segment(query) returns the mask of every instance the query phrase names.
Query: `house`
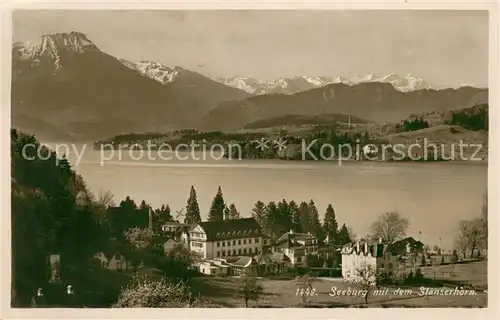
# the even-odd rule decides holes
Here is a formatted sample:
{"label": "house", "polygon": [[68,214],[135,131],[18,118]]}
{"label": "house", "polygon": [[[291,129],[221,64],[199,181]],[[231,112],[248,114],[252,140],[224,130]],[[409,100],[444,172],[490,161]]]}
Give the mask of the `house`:
{"label": "house", "polygon": [[276,242],[272,247],[272,252],[277,253],[283,253],[290,259],[291,265],[295,266],[302,265],[306,264],[306,258],[308,254],[317,255],[318,253],[318,241],[317,237],[309,233],[294,233],[292,229],[290,231],[282,235]]}
{"label": "house", "polygon": [[262,253],[254,257],[254,259],[257,263],[258,267],[258,270],[262,272],[262,275],[274,274],[278,274],[285,271],[292,266],[291,262],[289,257],[283,253],[276,252],[274,253],[266,253],[262,252]]}
{"label": "house", "polygon": [[257,274],[257,268],[258,264],[256,260],[252,257],[244,256],[241,257],[236,261],[230,264],[231,268],[231,273],[235,275],[252,275],[252,276]]}
{"label": "house", "polygon": [[110,251],[106,253],[102,251],[95,253],[94,258],[99,260],[101,266],[111,270],[115,270],[120,271],[133,269],[133,264],[123,256],[120,252]]}
{"label": "house", "polygon": [[243,219],[225,220],[200,222],[192,227],[189,231],[189,247],[191,251],[199,254],[201,258],[206,259],[222,258],[236,256],[252,256],[258,254],[262,251],[262,243],[263,235],[260,226],[254,218],[241,218]]}
{"label": "house", "polygon": [[421,242],[416,240],[412,237],[407,237],[407,238],[397,241],[393,242],[391,245],[391,251],[396,252],[400,255],[403,256],[416,255],[423,254],[424,250],[424,244]]}
{"label": "house", "polygon": [[367,240],[360,240],[355,243],[351,243],[344,245],[341,252],[342,256],[341,260],[342,272],[342,277],[349,280],[359,280],[359,274],[358,270],[363,269],[367,266],[371,265],[375,272],[380,272],[388,274],[392,273],[402,261],[397,253],[397,250],[391,252],[391,245],[383,244],[381,241],[377,242],[371,242]]}
{"label": "house", "polygon": [[198,268],[201,273],[207,275],[229,275],[230,273],[230,265],[223,259],[208,259],[202,261],[198,264]]}
{"label": "house", "polygon": [[161,229],[163,233],[172,234],[178,234],[185,230],[189,229],[189,225],[175,221],[171,221],[161,225]]}

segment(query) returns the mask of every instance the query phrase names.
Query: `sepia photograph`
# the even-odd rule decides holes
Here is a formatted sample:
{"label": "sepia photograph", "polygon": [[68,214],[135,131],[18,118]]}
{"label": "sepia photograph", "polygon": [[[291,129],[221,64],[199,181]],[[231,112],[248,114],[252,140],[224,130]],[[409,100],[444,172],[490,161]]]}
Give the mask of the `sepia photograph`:
{"label": "sepia photograph", "polygon": [[13,11],[10,68],[10,227],[10,308],[488,308],[488,213],[490,14],[488,10],[211,10],[125,9],[18,9]]}

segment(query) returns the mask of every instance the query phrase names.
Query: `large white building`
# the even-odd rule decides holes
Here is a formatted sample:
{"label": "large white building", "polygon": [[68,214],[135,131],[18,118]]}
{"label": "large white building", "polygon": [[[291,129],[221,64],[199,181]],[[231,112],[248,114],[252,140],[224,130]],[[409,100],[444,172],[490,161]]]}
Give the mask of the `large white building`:
{"label": "large white building", "polygon": [[372,242],[360,240],[355,243],[351,243],[344,245],[341,252],[342,258],[342,275],[346,280],[359,280],[359,270],[363,269],[370,265],[376,273],[392,273],[401,262],[400,256],[392,250],[391,245],[383,244],[380,242]]}
{"label": "large white building", "polygon": [[261,228],[254,218],[244,218],[240,219],[200,222],[189,230],[189,244],[190,250],[197,253],[204,259],[224,258],[234,256],[253,256],[257,255],[262,251],[263,241],[263,236]]}

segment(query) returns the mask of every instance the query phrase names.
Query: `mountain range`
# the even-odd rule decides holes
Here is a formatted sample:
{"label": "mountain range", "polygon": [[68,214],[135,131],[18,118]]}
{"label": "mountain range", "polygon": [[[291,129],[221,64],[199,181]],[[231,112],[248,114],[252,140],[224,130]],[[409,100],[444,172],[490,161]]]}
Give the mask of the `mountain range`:
{"label": "mountain range", "polygon": [[195,72],[178,68],[171,69],[173,74],[171,81],[162,81],[153,77],[156,64],[143,62],[135,64],[118,59],[102,51],[81,32],[44,34],[38,43],[14,43],[12,51],[12,118],[14,127],[17,119],[24,119],[24,124],[29,123],[26,117],[38,119],[78,139],[93,139],[121,133],[151,131],[164,131],[173,128],[189,127],[198,122],[210,109],[215,108],[220,101],[247,98],[249,94],[241,90],[226,86]]}
{"label": "mountain range", "polygon": [[395,73],[391,73],[385,76],[381,76],[371,73],[369,74],[357,74],[351,78],[337,77],[333,78],[321,76],[300,76],[289,78],[281,78],[273,80],[264,80],[248,77],[237,76],[228,78],[219,78],[218,81],[229,86],[243,90],[253,95],[272,94],[292,94],[308,90],[325,86],[334,83],[341,83],[349,85],[354,85],[362,83],[391,83],[395,89],[402,92],[406,92],[433,88],[423,79],[410,73],[404,76],[401,76]]}
{"label": "mountain range", "polygon": [[169,67],[158,62],[150,61],[132,62],[117,58],[100,50],[85,34],[73,31],[68,33],[57,33],[42,35],[37,43],[14,43],[12,49],[12,126],[19,127],[48,139],[100,139],[123,133],[162,131],[181,128],[194,128],[210,130],[226,130],[241,129],[248,123],[271,117],[298,114],[311,116],[328,113],[338,113],[355,116],[372,121],[398,121],[411,113],[436,110],[441,111],[467,107],[477,103],[487,102],[488,90],[469,87],[455,89],[433,90],[423,79],[410,75],[403,77],[393,74],[383,77],[372,75],[358,75],[350,79],[302,76],[291,78],[282,78],[271,82],[241,77],[214,80],[199,73],[180,67]]}

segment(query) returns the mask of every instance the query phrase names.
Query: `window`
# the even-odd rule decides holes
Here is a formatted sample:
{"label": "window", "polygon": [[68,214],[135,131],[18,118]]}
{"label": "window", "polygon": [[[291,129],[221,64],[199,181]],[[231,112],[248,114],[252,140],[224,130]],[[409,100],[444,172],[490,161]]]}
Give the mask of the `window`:
{"label": "window", "polygon": [[252,239],[248,239],[248,243],[251,244],[252,243]]}
{"label": "window", "polygon": [[233,240],[233,246],[237,245],[236,244],[236,240]]}
{"label": "window", "polygon": [[217,257],[220,257],[220,251],[217,251]]}
{"label": "window", "polygon": [[243,244],[246,244],[246,239],[243,239]]}
{"label": "window", "polygon": [[233,249],[233,256],[236,256],[237,254],[237,253],[236,249]]}
{"label": "window", "polygon": [[222,247],[225,247],[225,241],[222,242]]}
{"label": "window", "polygon": [[238,254],[241,255],[241,249],[238,249]]}
{"label": "window", "polygon": [[255,238],[254,241],[255,243],[259,243],[259,238]]}
{"label": "window", "polygon": [[381,268],[384,268],[384,263],[382,263],[381,266]]}
{"label": "window", "polygon": [[266,239],[262,240],[264,241],[264,245],[267,245],[267,240]]}
{"label": "window", "polygon": [[222,256],[225,256],[226,254],[225,250],[222,250]]}
{"label": "window", "polygon": [[247,254],[247,250],[245,247],[243,250],[243,254]]}
{"label": "window", "polygon": [[217,242],[217,247],[220,247],[220,242]]}
{"label": "window", "polygon": [[231,256],[231,252],[232,251],[228,250],[228,256]]}
{"label": "window", "polygon": [[301,257],[297,257],[297,262],[301,262]]}
{"label": "window", "polygon": [[227,242],[227,243],[228,248],[231,244],[231,242],[229,239]]}
{"label": "window", "polygon": [[241,239],[238,240],[238,245],[241,245]]}

